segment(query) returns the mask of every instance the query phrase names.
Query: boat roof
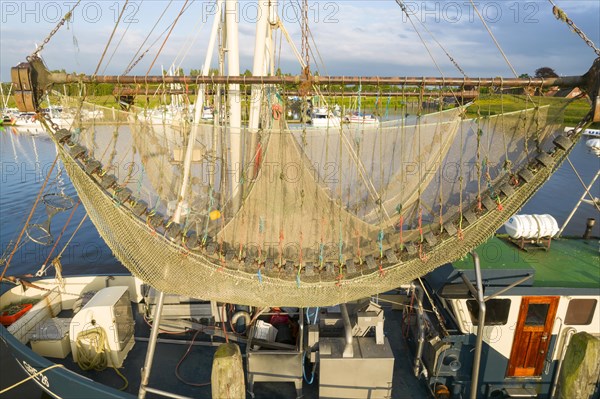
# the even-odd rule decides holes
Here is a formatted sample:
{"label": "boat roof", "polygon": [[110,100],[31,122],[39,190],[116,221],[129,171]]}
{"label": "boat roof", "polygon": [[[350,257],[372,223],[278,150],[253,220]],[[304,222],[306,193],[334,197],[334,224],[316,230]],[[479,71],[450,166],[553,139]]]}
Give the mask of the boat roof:
{"label": "boat roof", "polygon": [[[505,287],[528,275],[533,275],[530,279],[509,291],[507,295],[524,293],[525,294],[547,293],[564,294],[570,292],[581,294],[593,293],[597,295],[600,284],[600,243],[598,239],[564,238],[551,240],[549,250],[531,247],[526,251],[521,249],[504,235],[497,235],[475,249],[480,258],[480,264],[485,292],[488,295]],[[466,294],[459,286],[464,286],[459,274],[463,273],[473,281],[475,280],[474,265],[471,255],[440,268],[426,276],[428,280],[443,296],[452,296]]]}

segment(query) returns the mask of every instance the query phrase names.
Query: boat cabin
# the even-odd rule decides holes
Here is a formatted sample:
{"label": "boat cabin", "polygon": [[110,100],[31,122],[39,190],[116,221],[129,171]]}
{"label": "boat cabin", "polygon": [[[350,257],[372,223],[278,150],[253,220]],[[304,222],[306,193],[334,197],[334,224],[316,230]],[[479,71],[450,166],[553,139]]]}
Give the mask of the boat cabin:
{"label": "boat cabin", "polygon": [[[555,397],[566,351],[574,334],[584,332],[600,338],[600,311],[598,306],[600,281],[599,240],[567,239],[553,240],[547,248],[531,247],[526,252],[511,242],[508,237],[494,237],[474,251],[479,255],[485,308],[485,319],[482,331],[477,331],[481,307],[478,300],[471,293],[467,281],[475,285],[476,275],[471,257],[440,267],[423,278],[427,297],[431,299],[428,312],[424,312],[423,319],[425,339],[420,360],[424,374],[434,392],[447,389],[449,397],[465,397],[470,391],[476,339],[479,334],[483,341],[477,386],[477,398],[531,397],[542,398]],[[418,347],[419,321],[409,319],[412,342]]]}

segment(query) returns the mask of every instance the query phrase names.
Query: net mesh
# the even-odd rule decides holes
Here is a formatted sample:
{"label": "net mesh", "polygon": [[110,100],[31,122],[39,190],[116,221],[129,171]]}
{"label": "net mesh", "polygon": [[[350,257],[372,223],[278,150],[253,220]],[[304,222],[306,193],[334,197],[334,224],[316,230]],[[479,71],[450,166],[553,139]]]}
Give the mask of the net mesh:
{"label": "net mesh", "polygon": [[[471,119],[465,117],[465,106],[413,118],[399,118],[370,126],[347,124],[319,130],[303,124],[293,129],[273,114],[256,131],[242,130],[241,164],[232,165],[228,122],[215,110],[215,124],[193,124],[185,112],[156,115],[144,110],[124,112],[80,103],[79,121],[65,144],[58,132],[53,135],[67,169],[92,221],[117,258],[134,274],[159,290],[200,298],[258,306],[325,306],[362,298],[405,284],[438,266],[461,257],[488,238],[543,184],[566,153],[552,144],[561,123],[561,112],[542,107]],[[183,161],[192,129],[198,129],[193,147],[189,183],[182,191]],[[180,202],[183,216],[177,224],[172,215]],[[270,105],[282,100],[271,94],[266,100]],[[543,162],[536,160],[540,153],[548,155]],[[252,140],[258,143],[255,149],[249,149]]]}

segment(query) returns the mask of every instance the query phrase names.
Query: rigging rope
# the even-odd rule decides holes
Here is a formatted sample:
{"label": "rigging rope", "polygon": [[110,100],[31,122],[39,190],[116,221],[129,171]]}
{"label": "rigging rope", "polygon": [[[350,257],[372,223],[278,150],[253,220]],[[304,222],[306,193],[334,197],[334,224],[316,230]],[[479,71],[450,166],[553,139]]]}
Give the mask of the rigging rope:
{"label": "rigging rope", "polygon": [[[174,59],[171,66],[173,67],[175,71],[179,70],[179,69],[191,50],[194,45],[197,41],[201,33],[207,19],[203,17],[204,18],[200,18],[199,22],[194,26],[193,31],[196,32],[195,36],[188,38],[188,43],[184,44],[181,49],[177,55]],[[213,7],[218,7],[216,1],[212,2]],[[181,60],[178,59],[181,57]]]}
{"label": "rigging rope", "polygon": [[36,275],[44,275],[46,271],[46,267],[54,251],[58,245],[72,218],[79,205],[82,203],[79,201],[73,208],[67,220],[64,225],[62,230],[55,242],[42,266]]}
{"label": "rigging rope", "polygon": [[[468,77],[464,71],[453,57],[449,53],[445,48],[436,38],[433,34],[419,18],[416,19],[420,24],[427,32],[431,37],[438,45],[446,55],[453,64],[464,77]],[[401,0],[396,0],[396,2],[402,9],[408,17],[406,8]]]}
{"label": "rigging rope", "polygon": [[[396,0],[398,5],[399,5],[409,21],[418,37],[425,48],[436,68],[440,74],[443,80],[445,76],[436,60],[419,31],[414,23],[412,17],[411,19],[410,15],[403,2]],[[456,102],[459,103],[458,99],[451,86],[449,89],[453,96]],[[422,86],[422,91],[424,88]]]}
{"label": "rigging rope", "polygon": [[7,270],[14,255],[19,247],[19,243],[23,236],[39,202],[53,170],[56,165],[60,155],[57,154],[53,163],[49,171],[40,190],[32,208],[24,225],[18,237],[14,247],[8,259],[7,260],[1,275],[0,276],[0,281],[3,280]]}
{"label": "rigging rope", "polygon": [[600,206],[596,200],[596,199],[590,192],[588,188],[581,177],[576,168],[573,164],[569,157],[567,155],[566,159],[572,169],[577,177],[579,181],[584,188],[585,191],[591,199],[592,201],[593,206],[600,212]]}
{"label": "rigging rope", "polygon": [[514,76],[518,78],[518,75],[516,71],[508,59],[506,55],[502,49],[500,45],[493,34],[482,16],[479,11],[473,0],[469,0],[473,8],[477,14],[482,23],[498,49],[509,67],[514,75]]}
{"label": "rigging rope", "polygon": [[580,36],[580,37],[589,47],[593,49],[596,55],[600,56],[600,49],[594,44],[592,40],[588,38],[582,30],[577,26],[575,24],[567,15],[567,14],[554,3],[553,0],[547,0],[552,4],[553,8],[553,13],[556,19],[560,20],[568,24],[571,29]]}
{"label": "rigging rope", "polygon": [[78,0],[77,2],[70,11],[66,13],[64,17],[60,20],[56,26],[44,40],[42,44],[28,57],[28,60],[34,58],[38,57],[39,53],[43,50],[44,47],[51,39],[64,24],[68,20],[71,18],[72,14],[76,7],[80,4],[81,0]]}
{"label": "rigging rope", "polygon": [[[122,35],[119,41],[115,47],[106,65],[103,69],[102,74],[105,74],[107,68],[110,64],[117,51],[126,35],[129,29],[132,25],[132,23],[130,22]],[[141,6],[144,1],[145,0],[142,0],[138,3],[138,7],[142,7]]]}
{"label": "rigging rope", "polygon": [[148,76],[152,69],[157,59],[161,53],[172,32],[181,16],[186,10],[186,6],[189,1],[190,0],[186,0],[175,20],[171,25],[170,29],[155,57],[151,64],[146,73],[146,76]]}
{"label": "rigging rope", "polygon": [[116,23],[111,34],[103,52],[94,72],[93,75],[94,76],[97,74],[108,49],[111,43],[115,33],[118,27],[125,10],[129,1],[130,0],[126,0],[121,11],[119,15]]}
{"label": "rigging rope", "polygon": [[38,376],[51,369],[60,367],[64,368],[65,366],[62,364],[54,364],[41,370],[36,372],[36,373],[30,375],[24,379],[0,391],[0,395],[1,395],[32,379],[37,377]]}
{"label": "rigging rope", "polygon": [[88,214],[86,213],[76,228],[67,242],[61,251],[58,255],[57,258],[60,258],[75,236],[76,234],[79,230],[88,216]]}
{"label": "rigging rope", "polygon": [[310,52],[308,20],[308,0],[303,0],[303,6],[301,10],[302,14],[302,30],[301,28],[302,36],[302,53],[304,57],[305,63],[305,74],[307,77],[310,73]]}
{"label": "rigging rope", "polygon": [[140,52],[144,45],[148,40],[157,26],[160,22],[173,1],[174,0],[170,0],[169,2],[148,34],[132,58],[132,59],[123,73],[123,75],[127,75],[143,57],[149,50],[149,47],[137,60],[136,58]]}

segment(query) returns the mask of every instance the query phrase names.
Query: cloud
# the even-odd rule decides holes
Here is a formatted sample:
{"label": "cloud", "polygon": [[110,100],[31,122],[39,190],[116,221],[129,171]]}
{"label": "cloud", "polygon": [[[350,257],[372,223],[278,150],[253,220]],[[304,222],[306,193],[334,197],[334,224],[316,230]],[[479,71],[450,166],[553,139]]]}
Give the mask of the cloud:
{"label": "cloud", "polygon": [[[324,71],[332,75],[440,75],[428,54],[427,47],[446,76],[460,76],[452,63],[423,27],[422,22],[469,76],[510,76],[511,72],[468,2],[438,1],[406,1],[413,22],[427,44],[426,48],[397,3],[389,1],[315,1],[309,3],[309,23],[317,45],[312,44],[314,66],[321,57],[325,65]],[[555,20],[548,2],[478,1],[479,9],[518,73],[531,73],[538,67],[547,65],[565,75],[584,73],[596,56],[563,22]],[[88,73],[93,72],[110,35],[122,3],[87,1],[74,15],[74,22],[59,31],[46,47],[43,54],[49,68]],[[105,58],[105,64],[111,56],[116,43],[120,41],[119,48],[105,71],[110,74],[122,73],[156,22],[156,28],[141,51],[156,42],[132,73],[145,74],[162,43],[171,23],[179,12],[184,2],[174,1],[158,24],[157,19],[169,3],[165,1],[141,2],[131,2],[124,15],[124,21],[117,31]],[[49,4],[62,5],[54,2],[30,2],[25,10],[22,2],[3,1],[0,50],[0,79],[9,80],[10,68],[25,58],[56,24],[57,14]],[[160,65],[168,66],[177,58],[186,72],[193,68],[198,70],[204,61],[212,18],[208,2],[194,2],[182,16],[157,60],[153,73],[158,73]],[[598,2],[584,0],[558,3],[598,46],[600,39],[600,6]],[[241,70],[251,69],[254,50],[255,10],[254,1],[240,2],[241,18],[239,27]],[[280,1],[280,15],[297,48],[301,48],[297,6],[292,1]],[[277,57],[284,71],[298,73],[300,68],[291,49],[283,39],[281,55]],[[191,43],[197,32],[198,39]],[[214,67],[218,58],[213,57]]]}

